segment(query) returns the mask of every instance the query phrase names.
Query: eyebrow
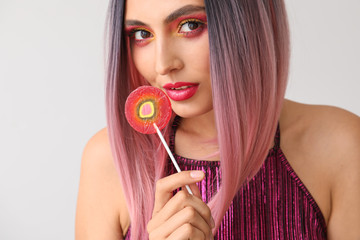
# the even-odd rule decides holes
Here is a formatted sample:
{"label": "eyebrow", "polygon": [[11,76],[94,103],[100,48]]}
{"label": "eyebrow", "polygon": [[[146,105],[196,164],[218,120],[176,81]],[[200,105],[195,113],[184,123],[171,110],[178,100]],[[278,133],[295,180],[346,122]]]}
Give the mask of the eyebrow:
{"label": "eyebrow", "polygon": [[180,8],[176,10],[167,17],[166,18],[164,22],[167,24],[174,21],[175,20],[180,17],[186,15],[196,12],[203,11],[205,11],[205,7],[201,6],[190,5],[186,5],[186,6]]}
{"label": "eyebrow", "polygon": [[[182,16],[187,15],[192,13],[201,11],[205,11],[205,7],[203,6],[190,5],[186,5],[186,6],[180,8],[176,10],[169,15],[165,18],[164,23],[167,24],[172,22],[178,18]],[[125,23],[126,26],[137,26],[142,25],[146,26],[147,24],[137,20],[126,20]]]}

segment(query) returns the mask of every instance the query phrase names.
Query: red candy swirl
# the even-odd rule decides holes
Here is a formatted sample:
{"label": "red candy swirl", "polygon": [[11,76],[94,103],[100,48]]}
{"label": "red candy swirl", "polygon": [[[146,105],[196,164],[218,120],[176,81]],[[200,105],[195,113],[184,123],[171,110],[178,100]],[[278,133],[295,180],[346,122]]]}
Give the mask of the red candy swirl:
{"label": "red candy swirl", "polygon": [[125,106],[125,115],[129,123],[135,130],[144,134],[149,134],[156,133],[156,130],[153,125],[155,123],[159,129],[163,129],[168,123],[171,117],[172,112],[171,108],[171,104],[168,98],[164,92],[159,89],[155,87],[147,86],[141,86],[131,92],[126,101]]}

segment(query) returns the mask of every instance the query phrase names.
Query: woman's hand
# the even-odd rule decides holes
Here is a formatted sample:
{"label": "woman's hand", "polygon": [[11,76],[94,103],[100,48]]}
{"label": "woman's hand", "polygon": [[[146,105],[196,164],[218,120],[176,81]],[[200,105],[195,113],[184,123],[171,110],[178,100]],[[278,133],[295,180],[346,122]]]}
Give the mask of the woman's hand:
{"label": "woman's hand", "polygon": [[[211,231],[215,224],[208,206],[203,202],[198,188],[195,183],[201,181],[204,177],[204,173],[201,171],[185,171],[165,177],[159,180],[156,185],[155,202],[152,218],[147,225],[147,232],[148,230],[150,240],[173,240],[192,239],[206,240],[213,239],[213,235]],[[173,191],[188,184],[195,195],[190,195],[185,188],[173,196]]]}

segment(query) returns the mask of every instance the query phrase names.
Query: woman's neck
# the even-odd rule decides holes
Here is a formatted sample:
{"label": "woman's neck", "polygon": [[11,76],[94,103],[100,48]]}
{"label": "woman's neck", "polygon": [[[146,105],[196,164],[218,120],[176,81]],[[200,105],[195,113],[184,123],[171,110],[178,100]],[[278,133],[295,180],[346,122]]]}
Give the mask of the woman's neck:
{"label": "woman's neck", "polygon": [[203,114],[203,115],[192,118],[182,118],[179,126],[178,128],[178,132],[179,130],[190,135],[196,136],[198,138],[206,140],[212,140],[217,138],[217,135],[214,111],[212,110],[207,113]]}
{"label": "woman's neck", "polygon": [[177,129],[175,137],[175,150],[176,154],[186,158],[193,159],[197,159],[206,160],[210,161],[219,160],[216,125],[215,124],[214,112],[212,111],[195,118],[182,118]]}

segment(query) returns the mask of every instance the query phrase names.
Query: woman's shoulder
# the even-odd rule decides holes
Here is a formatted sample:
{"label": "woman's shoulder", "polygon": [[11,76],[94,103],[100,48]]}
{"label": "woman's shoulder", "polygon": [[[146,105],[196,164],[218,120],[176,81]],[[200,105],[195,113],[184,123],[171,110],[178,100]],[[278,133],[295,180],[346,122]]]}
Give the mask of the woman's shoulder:
{"label": "woman's shoulder", "polygon": [[[355,231],[360,224],[360,174],[360,118],[354,114],[340,108],[329,106],[301,104],[286,99],[280,120],[281,140],[281,146],[288,160],[316,200],[326,219],[329,236],[335,239],[339,239],[345,236],[350,236],[345,239],[353,239],[354,235],[360,236],[360,230]],[[353,236],[347,235],[345,234],[354,234]],[[340,233],[344,235],[340,238]]]}
{"label": "woman's shoulder", "polygon": [[331,106],[302,104],[288,100],[286,99],[281,117],[281,126],[285,136],[296,138],[297,143],[309,150],[320,151],[324,154],[333,153],[327,157],[333,158],[335,153],[340,153],[342,157],[347,156],[343,154],[349,154],[357,151],[359,145],[360,135],[360,118],[356,115],[350,112],[340,108]]}
{"label": "woman's shoulder", "polygon": [[77,205],[76,220],[76,239],[121,239],[123,230],[129,225],[129,219],[124,197],[119,177],[113,160],[106,127],[91,137],[84,149],[81,164],[81,168],[79,189]]}

